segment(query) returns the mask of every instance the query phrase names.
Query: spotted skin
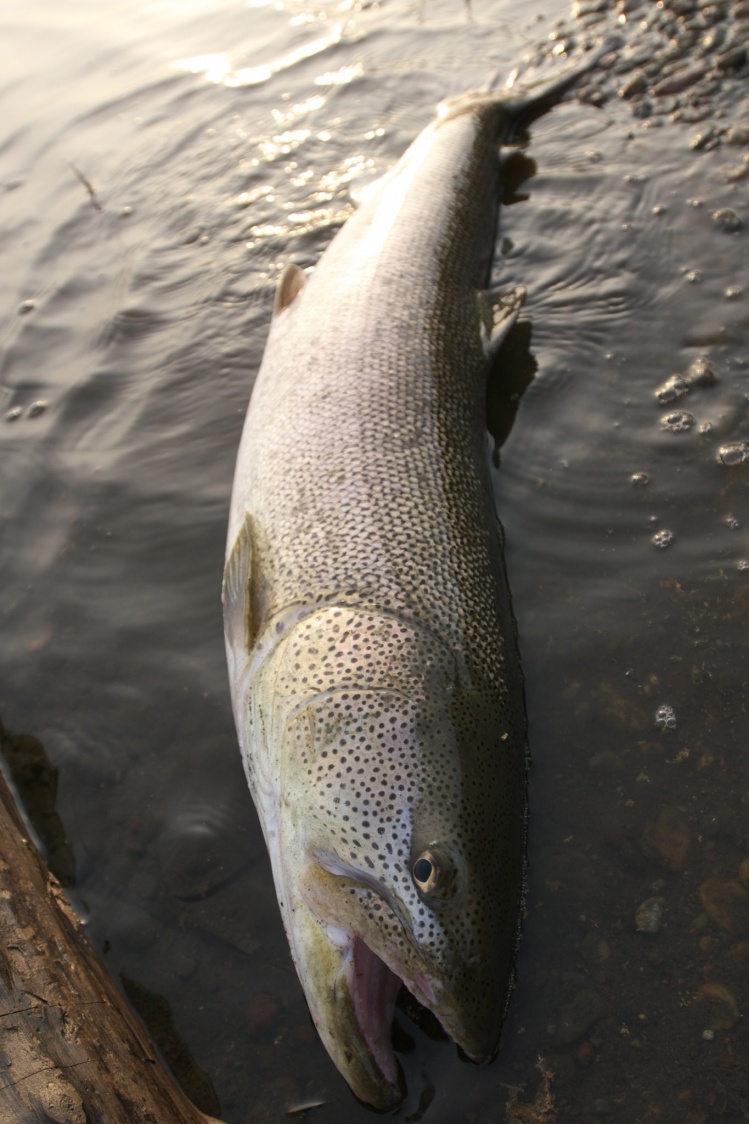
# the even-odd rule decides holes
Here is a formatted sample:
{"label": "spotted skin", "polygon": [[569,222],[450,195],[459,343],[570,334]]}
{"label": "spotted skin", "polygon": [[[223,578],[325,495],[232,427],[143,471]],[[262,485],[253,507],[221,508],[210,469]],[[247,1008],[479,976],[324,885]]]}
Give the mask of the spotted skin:
{"label": "spotted skin", "polygon": [[[530,101],[510,105],[488,94],[451,105],[422,134],[338,234],[307,281],[295,268],[283,276],[239,451],[231,506],[224,591],[227,646],[234,711],[248,778],[265,834],[291,951],[317,1027],[333,1059],[358,1097],[382,1109],[396,1106],[402,1094],[390,1041],[394,973],[437,1017],[464,1052],[477,1060],[491,1057],[497,1048],[512,979],[523,893],[526,825],[526,729],[522,680],[490,479],[484,418],[487,359],[518,310],[485,293],[495,240],[500,183],[499,146]],[[414,878],[414,863],[425,854],[438,875],[434,889],[424,890]]]}

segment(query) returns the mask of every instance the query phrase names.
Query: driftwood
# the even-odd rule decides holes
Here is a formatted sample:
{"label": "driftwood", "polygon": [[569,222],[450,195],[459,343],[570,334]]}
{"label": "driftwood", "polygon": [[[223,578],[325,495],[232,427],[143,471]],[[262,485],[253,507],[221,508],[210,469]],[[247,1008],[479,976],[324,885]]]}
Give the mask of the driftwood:
{"label": "driftwood", "polygon": [[145,1031],[101,963],[57,881],[45,867],[16,808],[4,778],[0,772],[0,1124],[206,1124],[209,1119],[190,1102],[158,1058]]}

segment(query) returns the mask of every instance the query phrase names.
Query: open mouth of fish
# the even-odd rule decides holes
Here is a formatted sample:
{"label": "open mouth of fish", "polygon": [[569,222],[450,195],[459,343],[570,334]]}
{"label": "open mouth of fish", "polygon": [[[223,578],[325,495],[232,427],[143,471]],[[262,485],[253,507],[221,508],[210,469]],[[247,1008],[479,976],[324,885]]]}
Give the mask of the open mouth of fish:
{"label": "open mouth of fish", "polygon": [[383,1077],[394,1086],[398,1084],[398,1068],[392,1041],[392,1032],[396,1001],[403,986],[423,1008],[433,1011],[436,1000],[433,986],[426,977],[403,980],[359,937],[353,937],[346,967],[347,982],[353,999],[354,1009],[359,1029]]}

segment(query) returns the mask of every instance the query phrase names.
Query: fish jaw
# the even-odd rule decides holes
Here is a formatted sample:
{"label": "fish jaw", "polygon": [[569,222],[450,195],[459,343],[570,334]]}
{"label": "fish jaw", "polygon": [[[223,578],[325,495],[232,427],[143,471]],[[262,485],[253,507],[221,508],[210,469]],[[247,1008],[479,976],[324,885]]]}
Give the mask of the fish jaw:
{"label": "fish jaw", "polygon": [[401,1104],[404,1092],[391,1040],[395,1002],[403,981],[355,934],[332,923],[324,924],[298,899],[292,911],[293,931],[284,912],[290,944],[313,1021],[329,1055],[355,1095],[362,1101],[381,1111],[393,1111]]}

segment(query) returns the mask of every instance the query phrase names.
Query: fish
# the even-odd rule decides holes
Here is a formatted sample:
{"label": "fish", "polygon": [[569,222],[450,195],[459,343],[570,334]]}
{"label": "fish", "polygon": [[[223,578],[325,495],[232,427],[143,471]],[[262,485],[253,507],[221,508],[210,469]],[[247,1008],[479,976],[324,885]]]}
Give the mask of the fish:
{"label": "fish", "polygon": [[607,44],[542,89],[484,90],[447,101],[390,171],[370,189],[309,274],[293,263],[286,265],[277,288],[267,342],[251,396],[237,458],[231,501],[222,596],[232,706],[246,774],[264,834],[291,954],[320,1038],[356,1097],[382,1111],[397,1108],[405,1093],[392,1042],[393,1008],[402,985],[435,1017],[467,1058],[480,1063],[495,1056],[514,980],[526,871],[528,745],[523,678],[491,482],[485,416],[486,375],[523,304],[524,290],[494,291],[489,286],[500,200],[500,151],[522,124],[542,113],[612,46]]}

